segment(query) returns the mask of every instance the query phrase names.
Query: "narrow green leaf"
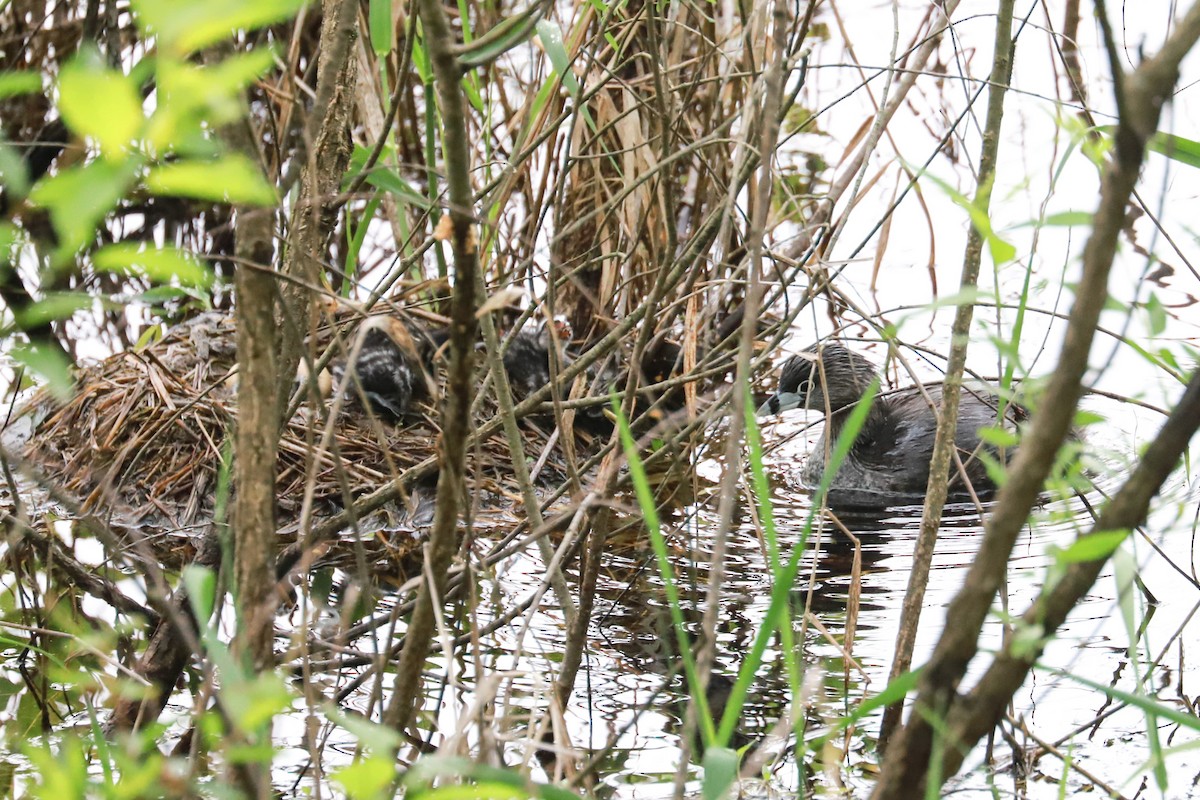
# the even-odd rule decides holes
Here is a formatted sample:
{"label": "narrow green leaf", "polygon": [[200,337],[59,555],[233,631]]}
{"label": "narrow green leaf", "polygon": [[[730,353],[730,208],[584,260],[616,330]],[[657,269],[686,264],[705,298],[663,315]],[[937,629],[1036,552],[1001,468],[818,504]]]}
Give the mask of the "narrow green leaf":
{"label": "narrow green leaf", "polygon": [[226,39],[239,30],[252,30],[287,20],[306,4],[307,0],[256,0],[249,2],[242,0],[209,0],[205,2],[181,3],[176,0],[131,0],[137,21],[144,33],[158,37],[158,47],[176,54],[186,54]]}
{"label": "narrow green leaf", "polygon": [[0,99],[25,94],[39,93],[42,89],[42,77],[38,72],[24,71],[12,71],[0,73]]}
{"label": "narrow green leaf", "polygon": [[1145,305],[1148,316],[1150,332],[1152,336],[1159,336],[1165,331],[1167,324],[1167,313],[1165,308],[1155,293],[1151,293]]}
{"label": "narrow green leaf", "polygon": [[216,577],[213,571],[206,568],[190,565],[185,567],[182,576],[187,593],[187,597],[195,618],[201,621],[201,627],[205,627],[212,615],[215,604]]}
{"label": "narrow green leaf", "polygon": [[1035,227],[1065,227],[1086,226],[1092,224],[1093,216],[1090,212],[1080,211],[1065,211],[1048,215],[1044,217],[1028,221],[1012,226],[1016,228]]}
{"label": "narrow green leaf", "polygon": [[144,244],[120,243],[107,246],[97,251],[93,256],[93,264],[97,270],[144,277],[156,283],[169,283],[175,281],[184,286],[211,288],[215,278],[213,272],[188,253],[173,247],[147,248]]}
{"label": "narrow green leaf", "polygon": [[977,287],[964,287],[959,291],[949,295],[941,296],[931,303],[923,307],[929,310],[937,310],[942,308],[972,305],[979,303],[981,299],[994,300],[995,292],[985,290]]}
{"label": "narrow green leaf", "polygon": [[155,194],[180,196],[215,202],[224,202],[263,206],[273,206],[277,201],[274,190],[265,180],[254,163],[241,154],[230,154],[213,161],[186,160],[151,169],[145,181],[147,188]]}
{"label": "narrow green leaf", "polygon": [[370,0],[368,20],[371,44],[376,55],[383,56],[391,51],[394,41],[394,27],[391,0]]}
{"label": "narrow green leaf", "polygon": [[1188,139],[1171,134],[1159,132],[1155,134],[1150,140],[1148,144],[1149,149],[1180,163],[1195,168],[1200,168],[1200,142]]}
{"label": "narrow green leaf", "polygon": [[[460,48],[457,54],[460,65],[466,70],[488,64],[509,50],[527,41],[536,26],[540,26],[543,8],[541,3],[537,3],[520,14],[508,17],[486,33]],[[561,31],[554,27],[558,33],[558,48],[562,47]],[[565,65],[565,50],[562,50],[563,60]]]}
{"label": "narrow green leaf", "polygon": [[536,22],[537,35],[554,69],[572,96],[577,98],[579,93],[579,86],[570,67],[570,60],[565,48],[562,32],[558,25],[549,20],[543,19]]}
{"label": "narrow green leaf", "polygon": [[[1127,550],[1119,550],[1113,555],[1114,576],[1118,592],[1118,601],[1129,642],[1127,651],[1132,669],[1135,688],[1143,685],[1141,665],[1142,659],[1139,646],[1139,627],[1137,623],[1134,591],[1138,569],[1132,555]],[[1145,711],[1146,733],[1150,751],[1150,759],[1158,788],[1165,793],[1168,782],[1162,755],[1162,748],[1158,733],[1157,719],[1152,711]]]}
{"label": "narrow green leaf", "polygon": [[19,230],[11,223],[0,221],[0,264],[15,261],[17,257],[11,252],[20,240]]}
{"label": "narrow green leaf", "polygon": [[1005,264],[1014,259],[1016,255],[1016,248],[996,234],[987,213],[970,199],[946,182],[928,172],[921,172],[922,176],[929,179],[942,190],[957,205],[966,211],[973,226],[982,237],[988,246],[990,256],[995,264]]}
{"label": "narrow green leaf", "polygon": [[[699,686],[698,673],[686,626],[670,556],[665,538],[662,533],[657,505],[635,441],[615,395],[612,399],[612,407],[618,419],[620,438],[639,505],[643,514],[661,579],[663,583],[678,649],[684,664],[684,671],[690,686]],[[714,744],[716,733],[706,697],[698,691],[693,697],[696,703],[702,740],[707,747]]]}
{"label": "narrow green leaf", "polygon": [[374,187],[386,191],[405,203],[419,209],[429,208],[429,200],[414,189],[395,171],[384,167],[376,167],[369,172],[366,183]]}
{"label": "narrow green leaf", "polygon": [[278,713],[288,708],[292,701],[291,693],[278,674],[266,672],[252,677],[244,681],[233,681],[223,685],[222,692],[234,696],[230,699],[236,701],[226,704],[232,713],[232,719],[239,730],[250,732],[259,730]]}
{"label": "narrow green leaf", "polygon": [[849,714],[834,721],[829,730],[819,737],[809,746],[812,751],[819,752],[826,742],[841,732],[884,707],[901,701],[915,689],[921,674],[921,669],[915,669],[898,676],[887,684],[880,692],[865,699]]}
{"label": "narrow green leaf", "polygon": [[1048,215],[1040,222],[1044,226],[1070,227],[1077,226],[1084,226],[1091,225],[1095,216],[1090,212],[1080,211],[1067,211]]}
{"label": "narrow green leaf", "polygon": [[14,344],[10,352],[12,358],[32,372],[45,380],[48,388],[57,400],[64,403],[72,399],[74,382],[71,363],[61,351],[25,342]]}
{"label": "narrow green leaf", "polygon": [[[380,165],[384,162],[391,160],[395,151],[391,145],[386,145],[381,152],[380,160],[368,171],[366,181],[369,185],[390,193],[403,202],[418,208],[424,209],[429,207],[429,199],[418,192],[393,169]],[[361,174],[371,151],[360,144],[355,149],[351,157],[347,180]]]}
{"label": "narrow green leaf", "polygon": [[1116,531],[1104,531],[1082,536],[1066,548],[1055,553],[1056,560],[1060,563],[1067,564],[1094,561],[1107,558],[1113,553],[1128,536],[1129,530],[1118,530]]}
{"label": "narrow green leaf", "polygon": [[122,73],[107,69],[94,50],[78,55],[62,68],[59,78],[59,109],[65,122],[75,133],[95,140],[104,154],[109,157],[119,156],[139,134],[145,121],[140,94],[130,79]]}

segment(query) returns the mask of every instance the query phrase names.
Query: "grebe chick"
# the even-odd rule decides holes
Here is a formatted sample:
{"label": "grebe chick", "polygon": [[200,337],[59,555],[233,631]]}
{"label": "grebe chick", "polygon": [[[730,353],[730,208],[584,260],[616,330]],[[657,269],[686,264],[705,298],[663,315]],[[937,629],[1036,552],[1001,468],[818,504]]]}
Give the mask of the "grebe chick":
{"label": "grebe chick", "polygon": [[358,350],[353,366],[357,387],[352,383],[348,391],[355,397],[361,391],[360,400],[365,400],[373,410],[393,422],[403,417],[415,396],[420,395],[425,385],[420,352],[408,328],[400,319],[389,316],[373,316],[360,327]]}
{"label": "grebe chick", "polygon": [[551,353],[557,353],[559,368],[565,367],[571,360],[564,346],[571,338],[571,330],[566,322],[559,320],[546,320],[533,331],[523,330],[516,333],[504,355],[503,362],[514,396],[521,398],[528,397],[551,381]]}
{"label": "grebe chick", "polygon": [[[877,396],[848,454],[832,480],[831,489],[864,498],[875,496],[923,496],[926,490],[938,415],[917,386]],[[824,430],[802,472],[802,481],[811,486],[818,485],[825,470],[826,458],[841,433],[853,405],[864,395],[879,369],[867,359],[838,343],[817,344],[786,361],[780,373],[779,390],[759,408],[759,415],[777,414],[790,408],[803,408],[829,414]],[[996,449],[980,440],[979,429],[997,426],[999,401],[991,387],[975,384],[962,386],[955,443],[971,484],[977,493],[986,493],[996,488],[976,452],[981,448],[997,457]],[[1028,414],[1022,407],[1009,404],[1003,426],[1011,429]],[[955,466],[951,467],[950,493],[961,495],[967,490]],[[934,406],[940,408],[944,386],[939,383],[924,386]]]}

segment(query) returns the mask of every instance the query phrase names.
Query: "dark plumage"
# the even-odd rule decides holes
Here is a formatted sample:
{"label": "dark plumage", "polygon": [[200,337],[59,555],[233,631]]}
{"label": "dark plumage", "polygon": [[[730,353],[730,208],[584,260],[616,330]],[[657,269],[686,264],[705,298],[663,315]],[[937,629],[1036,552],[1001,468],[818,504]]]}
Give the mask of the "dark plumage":
{"label": "dark plumage", "polygon": [[527,397],[549,383],[551,378],[551,353],[557,353],[559,368],[565,367],[570,361],[563,346],[570,338],[570,328],[563,322],[551,320],[543,323],[533,331],[523,330],[516,333],[504,355],[503,362],[514,395],[519,398]]}
{"label": "dark plumage", "polygon": [[[918,387],[911,387],[877,397],[849,453],[832,481],[831,489],[871,495],[924,495],[937,424],[937,415]],[[811,347],[786,362],[782,368],[778,392],[761,405],[760,415],[801,407],[828,414],[827,425],[801,475],[810,486],[819,484],[828,457],[849,416],[851,406],[861,398],[878,372],[868,359],[835,342]],[[962,388],[956,438],[956,445],[974,490],[983,493],[995,488],[976,452],[981,446],[996,455],[993,449],[980,441],[979,429],[998,425],[998,400],[990,386],[969,385]],[[1027,415],[1022,407],[1010,405],[1005,424],[1010,428]],[[924,387],[934,405],[940,407],[944,385],[931,384]],[[966,488],[953,466],[951,492],[964,493]]]}
{"label": "dark plumage", "polygon": [[420,353],[409,330],[401,320],[386,315],[370,318],[360,329],[361,340],[353,366],[356,385],[351,383],[350,394],[357,396],[361,390],[360,400],[365,400],[375,412],[392,421],[400,419],[407,411],[414,397],[423,393],[425,384]]}

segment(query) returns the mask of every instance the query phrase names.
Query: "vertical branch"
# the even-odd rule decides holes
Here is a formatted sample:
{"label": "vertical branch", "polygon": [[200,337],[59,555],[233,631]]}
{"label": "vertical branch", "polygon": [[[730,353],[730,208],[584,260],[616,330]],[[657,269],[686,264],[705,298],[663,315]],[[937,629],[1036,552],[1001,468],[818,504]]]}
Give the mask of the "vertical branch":
{"label": "vertical branch", "polygon": [[[237,211],[235,292],[236,337],[239,377],[237,397],[239,413],[236,426],[234,479],[235,485],[232,568],[239,626],[233,645],[247,667],[259,672],[273,668],[273,613],[263,614],[262,609],[274,609],[275,501],[275,479],[280,428],[277,385],[276,328],[274,316],[275,280],[273,269],[274,210],[241,208]],[[246,796],[264,798],[270,795],[269,759],[266,763],[248,763],[234,768],[231,774]],[[233,135],[246,149],[254,149],[248,119]],[[270,723],[262,734],[269,742]]]}
{"label": "vertical branch", "polygon": [[[237,256],[240,265],[235,280],[239,372],[236,476],[234,577],[239,607],[244,613],[241,641],[256,668],[267,668],[271,663],[274,608],[275,484],[282,409],[288,395],[279,387],[290,385],[302,340],[314,307],[310,287],[318,283],[321,252],[333,225],[323,212],[342,178],[350,153],[348,131],[354,76],[350,55],[357,4],[349,0],[325,0],[319,52],[320,66],[318,90],[306,137],[312,144],[295,213],[293,231],[280,272],[302,279],[279,287],[273,268],[273,215],[243,209],[238,222]],[[240,129],[230,133],[239,148],[259,161],[251,131]],[[275,297],[282,297],[281,320],[276,317]]]}
{"label": "vertical branch", "polygon": [[[954,454],[962,383],[974,304],[962,303],[957,306],[951,333],[951,347],[931,461],[922,521],[901,614],[901,622],[889,680],[909,671],[931,563],[947,495],[948,477]],[[1012,71],[1012,25],[1015,0],[1000,0],[997,17],[986,124],[983,133],[978,184],[973,204],[984,214],[988,213],[998,154],[1005,98]],[[968,234],[960,280],[960,292],[977,286],[984,238],[979,229],[972,225]],[[903,706],[902,700],[885,708],[879,741],[884,746],[899,722]]]}
{"label": "vertical branch", "polygon": [[[947,613],[945,629],[920,679],[914,713],[887,751],[882,778],[873,796],[879,800],[914,796],[925,783],[934,750],[934,727],[930,721],[958,715],[966,703],[956,691],[977,648],[979,633],[1006,572],[1010,553],[1072,421],[1099,316],[1107,297],[1107,283],[1126,207],[1140,172],[1147,142],[1157,129],[1160,113],[1178,78],[1179,63],[1200,38],[1200,6],[1199,2],[1188,10],[1158,53],[1129,75],[1120,74],[1103,4],[1096,6],[1113,64],[1119,114],[1113,157],[1103,175],[1100,202],[1083,256],[1083,272],[1069,320],[1060,359],[1032,425],[1009,469],[1009,481],[1002,489],[979,552]],[[973,744],[971,740],[953,740],[941,747],[943,779],[962,762],[954,753]]]}
{"label": "vertical branch", "polygon": [[233,519],[233,576],[237,607],[243,616],[236,643],[256,671],[272,666],[273,644],[273,616],[255,612],[270,607],[274,582],[275,512],[275,479],[280,423],[277,402],[276,326],[274,317],[275,279],[272,269],[274,225],[273,211],[242,208],[238,211],[236,249],[238,267],[235,275],[238,372],[235,478],[236,492]]}
{"label": "vertical branch", "polygon": [[[318,51],[319,69],[312,115],[307,122],[304,135],[307,157],[292,221],[291,232],[281,268],[282,272],[300,280],[283,282],[277,289],[282,302],[278,351],[279,386],[289,386],[294,378],[303,340],[316,322],[316,308],[311,288],[322,284],[321,270],[330,237],[336,226],[336,194],[347,169],[353,148],[349,134],[357,73],[352,55],[356,37],[356,12],[359,4],[353,0],[323,0],[323,18]],[[287,392],[280,392],[279,408],[281,413],[287,400]]]}
{"label": "vertical branch", "polygon": [[450,358],[442,415],[436,511],[426,552],[428,580],[421,585],[400,656],[395,688],[383,721],[403,732],[411,720],[422,683],[421,672],[433,634],[436,610],[432,598],[442,596],[447,572],[455,548],[457,523],[463,503],[466,441],[469,427],[472,387],[471,377],[475,334],[475,287],[477,266],[477,240],[472,229],[473,215],[466,108],[459,84],[462,73],[453,53],[453,35],[439,0],[419,0],[418,10],[436,78],[443,130],[442,145],[448,193],[455,278],[451,303]]}

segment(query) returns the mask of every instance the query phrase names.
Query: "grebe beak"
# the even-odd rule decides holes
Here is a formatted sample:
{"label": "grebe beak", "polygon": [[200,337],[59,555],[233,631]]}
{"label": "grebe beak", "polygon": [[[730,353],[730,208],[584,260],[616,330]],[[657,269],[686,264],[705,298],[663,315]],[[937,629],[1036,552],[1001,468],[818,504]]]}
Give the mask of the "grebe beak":
{"label": "grebe beak", "polygon": [[802,395],[792,392],[778,392],[766,400],[757,411],[757,416],[762,417],[776,415],[791,409],[805,407],[804,399]]}

